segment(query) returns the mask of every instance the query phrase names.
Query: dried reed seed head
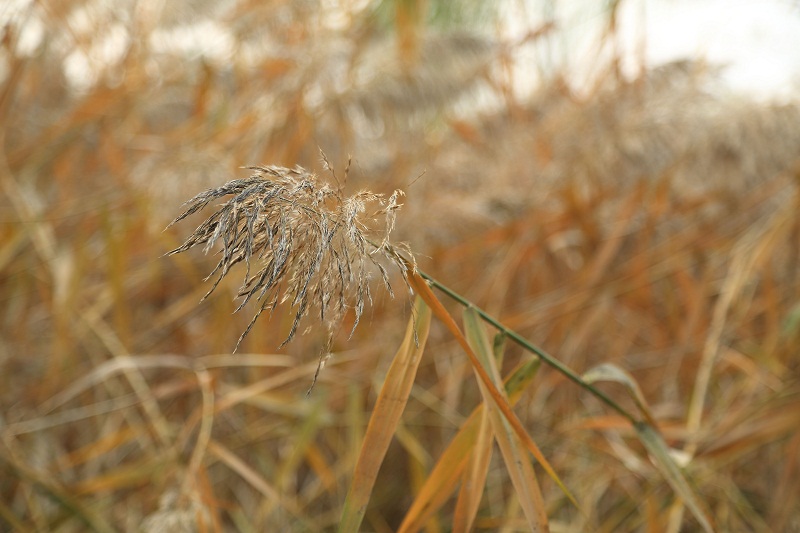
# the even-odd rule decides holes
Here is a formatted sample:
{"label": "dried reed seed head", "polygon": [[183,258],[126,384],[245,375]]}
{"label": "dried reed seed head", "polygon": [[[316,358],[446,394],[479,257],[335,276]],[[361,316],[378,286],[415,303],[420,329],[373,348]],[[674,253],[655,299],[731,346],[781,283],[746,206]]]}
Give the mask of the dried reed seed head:
{"label": "dried reed seed head", "polygon": [[260,303],[257,312],[237,342],[236,349],[264,310],[272,311],[279,303],[289,302],[295,314],[290,331],[282,346],[293,338],[302,319],[315,307],[319,312],[319,318],[330,334],[349,308],[355,311],[355,330],[367,300],[371,301],[370,282],[374,272],[378,272],[386,289],[393,295],[387,271],[381,260],[405,273],[409,266],[413,268],[413,257],[405,245],[401,249],[411,258],[407,261],[389,239],[403,192],[398,189],[388,198],[365,190],[346,198],[341,192],[318,180],[316,176],[300,167],[292,169],[274,166],[248,168],[254,171],[250,178],[231,181],[222,186],[202,192],[184,204],[185,209],[168,227],[201,210],[217,199],[228,197],[171,255],[202,245],[206,253],[219,241],[221,258],[207,278],[216,278],[204,298],[210,295],[235,264],[245,262],[245,275],[237,295],[243,299],[236,311],[241,310],[252,298]]}

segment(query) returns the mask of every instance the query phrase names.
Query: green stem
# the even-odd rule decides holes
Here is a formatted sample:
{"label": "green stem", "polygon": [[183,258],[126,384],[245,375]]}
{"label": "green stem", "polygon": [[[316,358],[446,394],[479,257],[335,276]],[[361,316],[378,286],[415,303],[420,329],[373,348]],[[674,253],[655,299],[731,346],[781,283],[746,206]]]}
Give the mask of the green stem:
{"label": "green stem", "polygon": [[546,363],[564,375],[572,381],[592,394],[634,425],[640,422],[636,418],[600,390],[584,380],[572,370],[557,359],[534,345],[519,334],[503,325],[502,323],[468,300],[423,271],[417,269],[418,274],[433,286],[464,306],[474,309],[482,319],[506,335],[523,348],[534,354]]}

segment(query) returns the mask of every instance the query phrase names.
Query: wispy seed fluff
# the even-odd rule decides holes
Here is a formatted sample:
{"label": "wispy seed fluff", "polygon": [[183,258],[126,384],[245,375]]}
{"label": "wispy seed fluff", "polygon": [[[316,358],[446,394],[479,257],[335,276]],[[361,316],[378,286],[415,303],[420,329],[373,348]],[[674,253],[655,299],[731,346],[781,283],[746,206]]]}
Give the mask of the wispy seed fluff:
{"label": "wispy seed fluff", "polygon": [[[230,181],[223,186],[202,192],[184,204],[185,209],[168,227],[201,210],[218,198],[229,197],[178,247],[168,253],[173,255],[201,245],[206,253],[220,242],[220,260],[206,279],[215,278],[210,289],[203,299],[207,298],[236,263],[245,262],[245,274],[237,296],[243,299],[235,311],[241,310],[251,299],[259,302],[258,310],[236,344],[236,349],[262,313],[286,302],[294,309],[294,322],[282,346],[293,338],[302,319],[314,308],[318,309],[320,321],[331,333],[349,308],[354,310],[356,327],[363,312],[366,300],[372,302],[370,287],[371,273],[377,271],[390,295],[394,296],[383,261],[405,273],[409,264],[389,241],[403,192],[397,189],[389,198],[364,190],[346,198],[340,190],[320,182],[316,176],[300,167],[292,169],[274,166],[248,168],[254,172],[249,178]],[[402,251],[414,260],[406,246]]]}

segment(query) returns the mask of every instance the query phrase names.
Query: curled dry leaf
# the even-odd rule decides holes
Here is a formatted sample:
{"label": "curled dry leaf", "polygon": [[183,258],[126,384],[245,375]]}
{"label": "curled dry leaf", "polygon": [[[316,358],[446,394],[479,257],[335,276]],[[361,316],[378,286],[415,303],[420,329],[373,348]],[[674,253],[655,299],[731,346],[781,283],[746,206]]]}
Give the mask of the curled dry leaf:
{"label": "curled dry leaf", "polygon": [[[346,198],[341,190],[320,182],[316,176],[300,167],[292,169],[274,166],[248,167],[254,172],[249,178],[230,181],[222,186],[204,191],[184,204],[185,209],[168,227],[203,209],[215,200],[228,197],[181,245],[167,254],[173,255],[201,245],[206,253],[219,243],[221,257],[207,279],[214,278],[213,284],[204,298],[211,294],[235,264],[244,262],[245,274],[237,296],[242,298],[237,312],[253,299],[260,303],[257,311],[237,342],[236,349],[262,313],[286,302],[294,309],[294,320],[289,333],[282,346],[294,337],[301,321],[315,307],[319,313],[319,319],[330,333],[350,308],[355,314],[353,329],[357,326],[367,300],[372,302],[370,282],[377,271],[389,294],[394,296],[385,263],[406,273],[407,265],[389,239],[403,192],[398,190],[388,198],[365,190]],[[407,246],[400,250],[411,256]]]}

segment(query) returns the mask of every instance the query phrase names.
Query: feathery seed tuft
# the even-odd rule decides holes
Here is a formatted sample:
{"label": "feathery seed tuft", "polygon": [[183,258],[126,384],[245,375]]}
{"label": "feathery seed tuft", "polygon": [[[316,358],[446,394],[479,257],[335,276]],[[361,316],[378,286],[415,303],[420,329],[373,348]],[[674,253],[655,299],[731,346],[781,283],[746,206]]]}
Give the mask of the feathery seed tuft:
{"label": "feathery seed tuft", "polygon": [[[294,320],[289,333],[281,347],[293,338],[303,318],[315,307],[319,310],[319,318],[330,334],[349,308],[355,312],[354,330],[362,316],[366,300],[371,302],[370,281],[376,269],[390,295],[394,296],[387,271],[380,259],[406,273],[407,263],[390,240],[402,191],[397,190],[387,199],[381,194],[361,191],[350,197],[343,196],[341,190],[320,182],[315,175],[300,167],[292,169],[274,166],[248,167],[253,173],[250,178],[233,180],[220,187],[204,191],[184,204],[185,209],[168,227],[203,209],[215,200],[229,196],[180,246],[167,254],[173,255],[201,245],[206,253],[221,241],[220,260],[206,279],[215,278],[204,299],[212,293],[235,264],[245,262],[245,275],[237,296],[243,298],[236,311],[241,310],[252,298],[260,303],[256,313],[236,344],[236,349],[262,313],[286,302],[294,309]],[[407,246],[400,246],[404,253],[413,258]]]}

